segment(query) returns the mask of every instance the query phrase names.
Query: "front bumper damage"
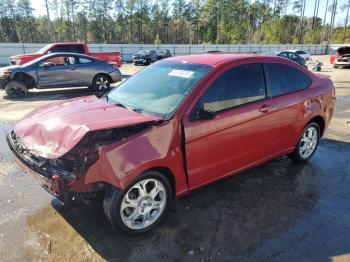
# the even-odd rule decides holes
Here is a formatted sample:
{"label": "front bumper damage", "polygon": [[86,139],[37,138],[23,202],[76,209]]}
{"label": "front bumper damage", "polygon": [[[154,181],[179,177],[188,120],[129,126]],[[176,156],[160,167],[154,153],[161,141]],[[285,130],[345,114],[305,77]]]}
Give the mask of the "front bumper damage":
{"label": "front bumper damage", "polygon": [[97,197],[99,193],[103,191],[105,186],[103,183],[91,184],[85,184],[84,177],[84,173],[76,171],[68,171],[61,167],[55,165],[53,160],[47,159],[42,157],[38,157],[32,154],[26,149],[25,149],[16,135],[13,131],[6,136],[7,142],[17,161],[26,174],[28,174],[35,178],[41,185],[44,189],[64,203],[67,203],[79,199],[85,202]]}
{"label": "front bumper damage", "polygon": [[6,84],[10,81],[9,80],[8,78],[0,78],[0,89],[5,89]]}

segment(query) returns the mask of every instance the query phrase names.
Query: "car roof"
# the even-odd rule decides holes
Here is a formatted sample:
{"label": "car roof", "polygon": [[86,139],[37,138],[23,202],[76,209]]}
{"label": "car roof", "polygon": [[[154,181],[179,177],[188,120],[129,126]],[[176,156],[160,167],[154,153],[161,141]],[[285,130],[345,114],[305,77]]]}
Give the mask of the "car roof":
{"label": "car roof", "polygon": [[82,54],[78,53],[64,52],[53,52],[55,53],[50,53],[43,56],[41,57],[59,56],[57,55],[68,56],[66,55],[70,56],[74,56],[85,57],[89,59],[96,60],[97,60],[96,58]]}
{"label": "car roof", "polygon": [[248,60],[250,61],[254,60],[261,61],[281,62],[285,61],[284,59],[276,56],[262,55],[255,54],[239,53],[205,53],[201,54],[197,54],[182,56],[171,57],[163,60],[164,61],[185,62],[197,64],[202,64],[214,66],[222,63],[226,63],[234,61]]}
{"label": "car roof", "polygon": [[79,42],[56,42],[54,43],[49,44],[52,45],[73,45],[74,44],[78,45],[82,45],[85,43]]}

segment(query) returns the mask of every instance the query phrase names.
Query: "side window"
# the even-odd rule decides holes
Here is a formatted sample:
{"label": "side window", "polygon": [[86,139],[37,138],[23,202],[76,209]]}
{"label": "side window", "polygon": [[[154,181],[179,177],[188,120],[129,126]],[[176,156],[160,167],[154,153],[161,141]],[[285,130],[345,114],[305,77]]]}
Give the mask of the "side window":
{"label": "side window", "polygon": [[83,54],[84,53],[84,49],[82,45],[71,45],[69,49],[71,49],[68,51],[74,53],[78,53]]}
{"label": "side window", "polygon": [[55,66],[62,65],[70,65],[75,64],[75,57],[60,56],[56,56],[45,60],[44,62],[49,63],[51,63],[55,65]]}
{"label": "side window", "polygon": [[289,57],[290,59],[295,61],[298,60],[298,56],[292,53],[289,53]]}
{"label": "side window", "polygon": [[288,65],[276,63],[265,63],[266,74],[269,86],[271,90],[271,96],[275,96],[300,90],[307,88],[311,83],[311,79],[308,75],[297,69]]}
{"label": "side window", "polygon": [[199,100],[196,109],[200,108],[206,110],[206,111],[217,112],[247,103],[253,102],[261,99],[266,98],[264,78],[261,64],[246,64],[228,70],[221,74],[208,88]]}
{"label": "side window", "polygon": [[289,59],[288,58],[288,53],[282,52],[284,53],[280,53],[279,56],[282,57]]}
{"label": "side window", "polygon": [[69,52],[69,46],[65,45],[58,45],[54,46],[50,51],[53,53],[62,52]]}
{"label": "side window", "polygon": [[85,64],[93,62],[93,60],[83,57],[79,57],[78,59],[78,63],[81,64]]}

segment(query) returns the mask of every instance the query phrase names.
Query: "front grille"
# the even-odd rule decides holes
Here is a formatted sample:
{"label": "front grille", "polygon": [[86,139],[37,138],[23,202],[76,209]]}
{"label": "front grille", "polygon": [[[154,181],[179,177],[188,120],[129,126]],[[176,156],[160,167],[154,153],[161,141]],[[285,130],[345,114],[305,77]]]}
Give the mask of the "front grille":
{"label": "front grille", "polygon": [[39,157],[34,155],[30,153],[28,149],[24,147],[20,140],[14,132],[15,131],[12,131],[9,136],[9,141],[11,144],[12,148],[20,158],[24,160],[26,162],[37,167],[41,167],[45,164],[46,160],[45,158]]}
{"label": "front grille", "polygon": [[348,62],[350,60],[346,59],[339,59],[336,61],[341,62]]}

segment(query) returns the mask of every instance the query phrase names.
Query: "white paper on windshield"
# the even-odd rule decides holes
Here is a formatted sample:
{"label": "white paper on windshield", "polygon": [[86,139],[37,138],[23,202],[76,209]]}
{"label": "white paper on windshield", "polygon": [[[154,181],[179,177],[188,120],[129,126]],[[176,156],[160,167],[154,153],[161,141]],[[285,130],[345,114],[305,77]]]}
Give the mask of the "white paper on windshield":
{"label": "white paper on windshield", "polygon": [[185,78],[189,78],[194,73],[193,71],[183,70],[173,70],[168,73],[169,76],[173,76]]}

